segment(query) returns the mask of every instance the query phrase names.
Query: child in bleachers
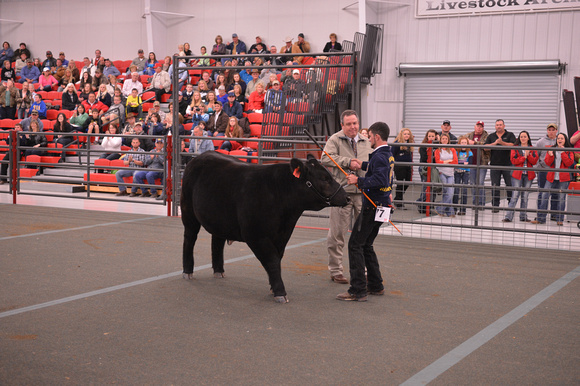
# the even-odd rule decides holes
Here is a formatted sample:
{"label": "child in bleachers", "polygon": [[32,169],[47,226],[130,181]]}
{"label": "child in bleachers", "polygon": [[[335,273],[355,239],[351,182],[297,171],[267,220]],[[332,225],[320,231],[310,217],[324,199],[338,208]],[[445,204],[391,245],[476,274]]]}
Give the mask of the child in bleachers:
{"label": "child in bleachers", "polygon": [[142,98],[138,95],[138,91],[137,88],[133,88],[131,94],[127,99],[126,104],[126,113],[132,113],[136,115],[139,115],[139,106],[141,106],[142,102]]}

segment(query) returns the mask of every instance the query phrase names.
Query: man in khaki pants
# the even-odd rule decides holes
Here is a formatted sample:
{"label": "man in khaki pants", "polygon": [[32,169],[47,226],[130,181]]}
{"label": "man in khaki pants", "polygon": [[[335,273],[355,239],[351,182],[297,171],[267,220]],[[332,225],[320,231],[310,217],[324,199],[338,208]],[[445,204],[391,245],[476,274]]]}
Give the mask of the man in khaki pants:
{"label": "man in khaki pants", "polygon": [[[332,281],[342,284],[349,284],[348,280],[343,273],[343,250],[345,243],[345,235],[352,223],[353,216],[357,218],[361,210],[362,202],[361,192],[353,185],[346,186],[347,182],[346,177],[340,169],[323,153],[321,163],[329,168],[331,173],[337,182],[343,185],[350,198],[350,203],[344,207],[332,207],[330,214],[330,227],[327,239],[327,245],[329,257],[329,269]],[[341,124],[342,130],[336,133],[329,138],[324,149],[338,164],[347,173],[353,173],[363,178],[365,174],[361,169],[362,161],[367,161],[372,149],[368,139],[358,135],[359,129],[359,120],[356,112],[352,110],[345,110],[341,116]]]}

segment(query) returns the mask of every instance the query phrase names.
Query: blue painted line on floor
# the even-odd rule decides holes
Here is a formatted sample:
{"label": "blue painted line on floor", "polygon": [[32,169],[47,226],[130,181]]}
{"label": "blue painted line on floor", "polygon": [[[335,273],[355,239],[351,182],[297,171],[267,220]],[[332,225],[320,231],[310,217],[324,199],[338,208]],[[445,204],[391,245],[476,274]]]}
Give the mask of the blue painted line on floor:
{"label": "blue painted line on floor", "polygon": [[[7,311],[0,313],[0,319],[11,316],[37,310],[74,301],[108,293],[157,281],[181,275],[181,271],[165,274],[118,285],[84,293],[51,301],[30,306]],[[288,250],[322,242],[326,240],[327,237],[288,246],[285,248]],[[246,260],[255,256],[252,254],[251,254],[229,259],[223,262],[227,264]],[[211,268],[211,264],[207,264],[195,268],[194,271],[195,272]]]}
{"label": "blue painted line on floor", "polygon": [[580,266],[579,266],[551,284],[505,315],[490,325],[416,374],[401,384],[404,386],[426,385],[476,350],[523,317],[543,302],[555,294],[579,276],[580,276]]}
{"label": "blue painted line on floor", "polygon": [[50,234],[66,232],[73,231],[84,230],[99,227],[105,227],[113,225],[116,225],[141,221],[144,221],[161,218],[165,218],[165,216],[155,216],[151,217],[132,219],[114,222],[97,224],[84,226],[80,227],[59,229],[47,231],[25,234],[12,236],[0,237],[0,241],[10,240],[12,239],[30,237],[41,236]]}

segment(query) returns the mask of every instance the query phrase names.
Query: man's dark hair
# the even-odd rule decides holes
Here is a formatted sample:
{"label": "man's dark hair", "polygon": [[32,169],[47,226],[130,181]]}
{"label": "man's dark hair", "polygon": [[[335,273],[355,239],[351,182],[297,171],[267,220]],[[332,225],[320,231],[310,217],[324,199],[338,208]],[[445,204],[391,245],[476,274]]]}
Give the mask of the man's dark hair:
{"label": "man's dark hair", "polygon": [[356,116],[358,120],[358,114],[353,110],[345,110],[341,115],[341,124],[345,123],[344,122],[345,117],[354,115],[355,116]]}
{"label": "man's dark hair", "polygon": [[388,125],[386,123],[382,122],[376,122],[370,126],[368,130],[374,134],[377,134],[383,141],[387,141],[389,137],[390,133],[390,129]]}
{"label": "man's dark hair", "polygon": [[496,123],[501,121],[501,122],[505,124],[504,120],[502,119],[498,119],[497,118]]}

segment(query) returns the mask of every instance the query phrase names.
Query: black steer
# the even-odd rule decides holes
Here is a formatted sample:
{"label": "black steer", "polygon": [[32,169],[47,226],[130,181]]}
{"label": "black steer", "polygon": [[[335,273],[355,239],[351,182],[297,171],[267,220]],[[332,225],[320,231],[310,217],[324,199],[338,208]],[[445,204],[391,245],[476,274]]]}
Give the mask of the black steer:
{"label": "black steer", "polygon": [[246,242],[265,269],[269,277],[269,282],[277,303],[287,303],[285,287],[281,277],[281,260],[296,223],[305,210],[320,210],[328,206],[343,206],[347,204],[347,194],[324,167],[310,154],[306,163],[294,158],[289,164],[255,165],[241,162],[235,158],[215,152],[206,152],[190,161],[183,176],[181,199],[182,221],[185,227],[183,249],[183,275],[187,280],[192,278],[194,267],[193,250],[201,225],[212,235],[212,265],[215,277],[222,277],[224,270],[224,247],[226,240]]}

